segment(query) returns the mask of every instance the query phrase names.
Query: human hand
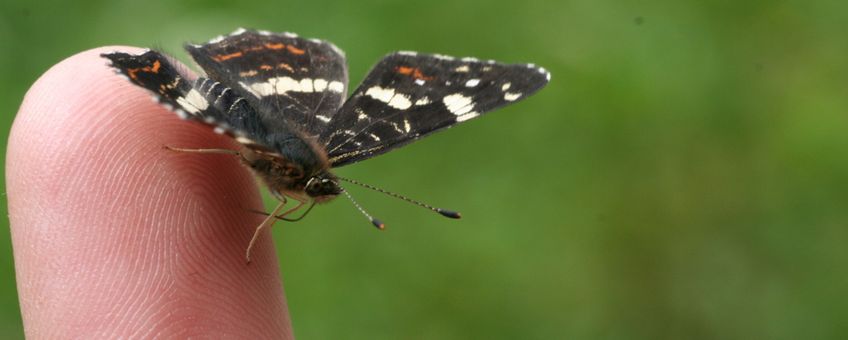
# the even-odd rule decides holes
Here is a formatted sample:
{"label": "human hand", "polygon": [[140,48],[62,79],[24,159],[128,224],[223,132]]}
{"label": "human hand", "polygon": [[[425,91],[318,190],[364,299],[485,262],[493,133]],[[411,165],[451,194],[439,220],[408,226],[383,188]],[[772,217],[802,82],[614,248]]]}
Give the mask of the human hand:
{"label": "human hand", "polygon": [[254,250],[253,262],[246,266],[243,254],[255,227],[263,220],[249,209],[263,210],[261,199],[251,174],[232,156],[179,154],[163,150],[164,145],[194,148],[235,148],[232,141],[198,124],[180,121],[177,116],[152,101],[148,92],[113,74],[99,54],[117,49],[138,53],[138,48],[114,47],[90,50],[68,58],[47,71],[29,90],[16,118],[9,139],[6,163],[7,191],[18,288],[26,335],[32,338],[144,338],[157,337],[292,338],[291,327],[275,254],[268,232],[261,237]]}

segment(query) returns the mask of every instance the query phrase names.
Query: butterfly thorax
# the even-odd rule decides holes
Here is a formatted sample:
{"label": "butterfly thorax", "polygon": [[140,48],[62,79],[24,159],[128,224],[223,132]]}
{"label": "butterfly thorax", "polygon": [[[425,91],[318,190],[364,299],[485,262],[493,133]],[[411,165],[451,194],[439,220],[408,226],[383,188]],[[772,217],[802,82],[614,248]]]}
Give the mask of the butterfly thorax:
{"label": "butterfly thorax", "polygon": [[299,136],[290,134],[275,134],[267,136],[264,145],[272,146],[272,150],[265,150],[247,146],[240,149],[242,162],[254,171],[277,197],[288,196],[302,201],[313,200],[320,202],[327,201],[342,193],[335,176],[330,173],[326,155],[314,144]]}

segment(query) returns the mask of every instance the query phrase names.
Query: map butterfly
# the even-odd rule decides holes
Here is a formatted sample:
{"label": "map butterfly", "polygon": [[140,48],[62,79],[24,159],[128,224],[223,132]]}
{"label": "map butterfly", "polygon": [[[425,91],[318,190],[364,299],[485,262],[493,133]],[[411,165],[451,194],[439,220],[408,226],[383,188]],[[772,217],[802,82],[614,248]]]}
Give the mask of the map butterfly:
{"label": "map butterfly", "polygon": [[[169,57],[151,49],[139,54],[116,52],[103,54],[119,74],[126,76],[131,82],[152,92],[155,99],[184,118],[210,125],[216,132],[230,135],[241,145],[240,150],[167,148],[177,152],[230,154],[236,156],[264,182],[280,203],[257,228],[247,250],[247,259],[260,231],[278,219],[295,220],[287,216],[310,202],[309,208],[344,193],[376,227],[383,229],[383,223],[369,215],[339,184],[343,181],[373,189],[430,209],[450,218],[460,218],[459,213],[433,207],[369,185],[334,175],[331,169],[371,158],[438,131],[477,117],[484,113],[527,97],[545,86],[550,79],[550,72],[532,64],[505,64],[493,61],[404,51],[392,53],[381,59],[347,100],[348,73],[344,52],[328,41],[300,38],[296,34],[240,29],[226,36],[220,36],[202,45],[187,44],[185,48],[206,74],[192,80],[181,73]],[[288,197],[298,201],[296,206],[284,211]]]}

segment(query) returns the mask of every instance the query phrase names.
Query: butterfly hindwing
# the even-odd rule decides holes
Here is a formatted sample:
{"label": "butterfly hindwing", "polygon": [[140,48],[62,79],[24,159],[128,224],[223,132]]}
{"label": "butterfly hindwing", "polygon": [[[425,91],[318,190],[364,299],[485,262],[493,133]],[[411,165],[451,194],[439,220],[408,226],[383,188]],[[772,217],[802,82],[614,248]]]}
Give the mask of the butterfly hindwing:
{"label": "butterfly hindwing", "polygon": [[347,85],[347,68],[344,54],[331,43],[315,39],[304,39],[290,33],[276,33],[241,29],[229,35],[216,38],[204,45],[187,45],[186,49],[210,77],[223,83],[247,99],[260,113],[270,129],[295,129],[316,137],[326,126],[345,98]]}
{"label": "butterfly hindwing", "polygon": [[387,56],[380,61],[334,117],[319,138],[325,144],[332,167],[337,167],[363,160],[381,154],[431,133],[479,116],[486,112],[522,99],[542,88],[549,81],[550,75],[545,69],[529,64],[503,64],[492,61],[482,61],[472,58],[456,58],[439,55],[420,54],[413,52],[398,52]]}
{"label": "butterfly hindwing", "polygon": [[203,77],[189,81],[163,54],[150,50],[138,55],[119,52],[108,53],[101,55],[109,60],[117,72],[128,77],[131,82],[152,92],[155,99],[178,114],[181,118],[195,120],[213,126],[217,132],[231,134],[245,144],[261,143],[267,133],[257,114],[244,98],[222,84]]}

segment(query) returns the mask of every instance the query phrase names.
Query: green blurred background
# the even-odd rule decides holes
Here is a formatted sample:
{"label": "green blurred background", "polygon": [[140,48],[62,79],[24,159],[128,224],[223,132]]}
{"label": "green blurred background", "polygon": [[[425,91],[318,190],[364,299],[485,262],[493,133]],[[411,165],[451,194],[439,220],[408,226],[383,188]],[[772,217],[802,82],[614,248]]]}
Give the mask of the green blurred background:
{"label": "green blurred background", "polygon": [[[379,57],[392,50],[415,50],[541,64],[554,74],[549,86],[525,101],[387,155],[339,170],[340,174],[463,212],[464,220],[451,221],[391,198],[353,188],[360,202],[387,223],[389,230],[379,234],[344,199],[318,208],[304,223],[278,226],[274,230],[296,335],[303,339],[441,339],[666,338],[779,339],[848,338],[848,56],[848,3],[841,1],[628,1],[566,0],[389,2],[376,0],[288,2],[186,1],[75,1],[72,5],[48,1],[4,0],[0,6],[0,126],[6,135],[27,87],[51,65],[86,48],[114,44],[161,47],[188,61],[180,46],[183,41],[199,42],[244,26],[330,39],[347,52],[352,84],[356,84]],[[7,220],[1,221],[0,246],[0,333],[13,338],[22,336]]]}

